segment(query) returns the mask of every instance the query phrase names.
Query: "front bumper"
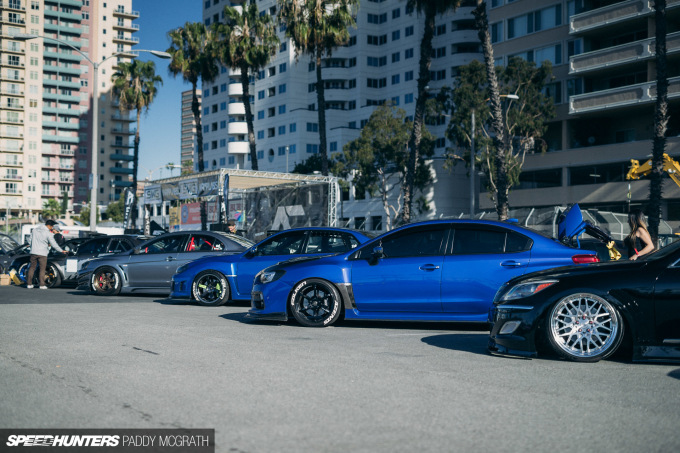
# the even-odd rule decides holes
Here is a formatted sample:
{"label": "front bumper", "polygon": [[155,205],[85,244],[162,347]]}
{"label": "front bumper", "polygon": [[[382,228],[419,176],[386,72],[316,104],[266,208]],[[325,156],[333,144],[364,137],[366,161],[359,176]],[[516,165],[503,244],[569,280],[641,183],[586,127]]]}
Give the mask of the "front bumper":
{"label": "front bumper", "polygon": [[191,280],[189,279],[179,278],[173,277],[171,284],[171,292],[169,298],[174,299],[191,299]]}
{"label": "front bumper", "polygon": [[77,289],[80,290],[87,290],[87,291],[91,290],[91,279],[92,273],[90,272],[79,272],[77,275]]}
{"label": "front bumper", "polygon": [[491,326],[488,344],[488,351],[493,354],[527,357],[537,357],[535,339],[538,328],[538,319],[534,308],[508,305],[496,305],[490,311],[488,320]]}
{"label": "front bumper", "polygon": [[264,285],[259,283],[255,283],[251,292],[251,308],[245,317],[250,319],[261,320],[288,321],[287,306],[288,293],[290,288],[289,285],[285,285],[275,282]]}

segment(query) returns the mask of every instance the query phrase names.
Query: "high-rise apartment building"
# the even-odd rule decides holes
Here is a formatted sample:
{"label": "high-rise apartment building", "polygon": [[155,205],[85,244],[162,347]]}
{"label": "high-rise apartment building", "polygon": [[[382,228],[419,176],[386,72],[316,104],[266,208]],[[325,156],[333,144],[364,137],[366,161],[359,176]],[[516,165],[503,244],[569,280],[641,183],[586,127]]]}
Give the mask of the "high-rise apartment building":
{"label": "high-rise apartment building", "polygon": [[[514,2],[498,0],[489,2],[489,19],[498,64],[507,63],[508,57],[519,56],[536,62],[551,61],[555,78],[548,87],[557,107],[557,116],[549,125],[547,134],[548,152],[527,156],[520,186],[510,192],[511,207],[524,207],[562,205],[578,202],[583,206],[625,213],[628,206],[629,182],[625,178],[632,158],[645,162],[652,152],[656,81],[654,3],[642,0],[608,1],[570,0],[566,1],[524,0]],[[670,121],[668,125],[666,152],[677,160],[680,153],[680,0],[668,0],[667,5],[667,33]],[[662,214],[666,220],[680,221],[680,189],[669,178],[665,178]],[[647,200],[649,183],[645,181],[632,181],[630,185],[630,200],[633,205],[641,205]],[[482,207],[491,208],[487,197],[480,197]]]}
{"label": "high-rise apartment building", "polygon": [[[27,212],[35,217],[47,199],[68,197],[70,206],[87,201],[91,160],[92,120],[91,103],[93,76],[93,67],[74,48],[78,49],[94,61],[101,61],[117,52],[121,54],[101,64],[99,82],[100,103],[99,128],[99,194],[97,204],[104,205],[118,198],[121,188],[130,185],[129,150],[130,116],[120,113],[111,95],[111,77],[118,62],[132,58],[131,48],[138,40],[131,35],[139,28],[131,21],[140,15],[131,10],[131,0],[117,0],[110,2],[71,0],[12,0],[0,2],[1,21],[0,28],[2,95],[0,162],[4,168],[0,172],[0,192],[13,213]],[[25,40],[14,38],[18,34],[31,34],[39,38]]]}
{"label": "high-rise apartment building", "polygon": [[[510,191],[511,208],[563,205],[578,202],[585,206],[618,211],[626,210],[628,186],[625,177],[631,158],[645,159],[651,152],[654,99],[654,21],[649,2],[641,0],[612,1],[560,0],[489,0],[487,5],[496,61],[499,66],[515,55],[539,63],[548,59],[552,64],[554,77],[544,91],[555,100],[557,116],[550,121],[545,137],[549,147],[547,153],[527,156],[520,185]],[[413,115],[417,93],[419,47],[423,30],[423,18],[409,8],[405,0],[362,0],[350,42],[322,61],[326,91],[328,152],[340,151],[345,143],[356,138],[377,105],[389,101]],[[281,28],[277,29],[282,44],[270,63],[254,77],[250,90],[255,122],[258,161],[260,170],[288,171],[318,151],[318,127],[314,64],[306,54],[296,60],[293,47]],[[222,68],[222,75],[212,83],[203,83],[203,116],[205,168],[251,168],[238,71]],[[472,16],[475,1],[464,1],[457,11],[436,18],[429,88],[434,93],[444,86],[453,86],[459,67],[483,56]],[[444,153],[452,144],[445,139],[445,124],[427,126],[436,138],[436,154],[431,163],[435,184],[426,195],[430,210],[422,216],[430,218],[469,212],[469,176],[461,164],[450,171],[443,169]],[[671,118],[678,118],[679,41],[675,35],[679,32],[680,0],[668,0],[668,33]],[[380,204],[352,191],[342,213],[348,225],[382,230],[385,215]],[[680,220],[680,191],[671,183],[665,186],[664,216]],[[224,5],[241,3],[221,0],[205,0],[202,15],[206,24],[221,20]],[[670,124],[667,152],[677,158],[680,148],[677,119]],[[647,197],[647,181],[631,183],[631,203],[640,203]],[[475,196],[481,209],[494,210],[482,184]],[[262,12],[276,16],[276,1],[257,2]]]}
{"label": "high-rise apartment building", "polygon": [[[196,141],[196,124],[192,109],[192,90],[189,90],[182,92],[181,103],[181,165],[184,169],[185,162],[190,162],[190,168],[193,168],[194,156]],[[197,96],[200,109],[201,99],[201,94],[197,89]]]}

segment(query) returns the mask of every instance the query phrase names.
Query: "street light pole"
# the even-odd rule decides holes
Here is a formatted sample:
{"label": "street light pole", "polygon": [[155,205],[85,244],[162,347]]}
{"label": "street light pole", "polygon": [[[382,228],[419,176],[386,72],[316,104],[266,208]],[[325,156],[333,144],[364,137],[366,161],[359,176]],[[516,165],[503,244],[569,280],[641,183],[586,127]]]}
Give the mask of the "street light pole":
{"label": "street light pole", "polygon": [[473,219],[475,214],[475,180],[476,176],[475,169],[475,159],[476,155],[475,144],[475,111],[473,107],[471,114],[471,134],[470,173],[470,219]]}
{"label": "street light pole", "polygon": [[[70,48],[78,53],[92,65],[94,73],[93,76],[93,99],[92,104],[93,112],[91,168],[91,173],[89,177],[90,184],[90,231],[95,232],[97,220],[98,162],[98,145],[99,125],[98,121],[99,105],[99,85],[98,78],[100,65],[112,58],[123,55],[121,52],[116,52],[105,58],[100,62],[95,62],[79,49],[67,42],[59,39],[40,35],[20,33],[12,37],[20,41],[25,41],[37,38],[46,39],[57,42]],[[133,52],[148,52],[160,58],[168,59],[172,58],[169,53],[161,51],[141,49],[137,49]],[[136,187],[132,189],[136,192]]]}

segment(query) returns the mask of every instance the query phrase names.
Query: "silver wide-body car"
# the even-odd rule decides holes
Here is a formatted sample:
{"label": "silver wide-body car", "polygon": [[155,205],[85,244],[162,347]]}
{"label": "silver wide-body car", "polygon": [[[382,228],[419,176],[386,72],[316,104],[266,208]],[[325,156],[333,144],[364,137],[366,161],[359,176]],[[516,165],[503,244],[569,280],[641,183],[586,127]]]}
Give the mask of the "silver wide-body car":
{"label": "silver wide-body car", "polygon": [[227,254],[242,252],[252,246],[253,242],[241,236],[219,232],[197,231],[184,231],[186,232],[167,233],[143,243],[129,251],[111,256],[93,259],[82,264],[78,273],[78,289],[93,291],[100,295],[116,295],[122,293],[144,292],[149,293],[170,293],[172,277],[178,267],[191,261],[209,255]]}

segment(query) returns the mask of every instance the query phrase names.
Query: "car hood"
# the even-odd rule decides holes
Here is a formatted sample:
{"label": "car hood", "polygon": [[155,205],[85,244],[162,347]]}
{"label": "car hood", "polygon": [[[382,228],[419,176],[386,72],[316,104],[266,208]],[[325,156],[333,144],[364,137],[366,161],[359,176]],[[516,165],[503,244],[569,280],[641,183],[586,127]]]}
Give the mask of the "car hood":
{"label": "car hood", "polygon": [[335,254],[329,254],[325,255],[297,257],[286,260],[281,261],[270,267],[277,267],[284,266],[293,265],[315,261],[329,257],[337,255]]}
{"label": "car hood", "polygon": [[555,279],[578,276],[587,273],[591,274],[607,272],[614,272],[629,273],[642,268],[648,265],[648,261],[642,261],[638,260],[632,261],[626,260],[624,261],[615,261],[590,264],[588,266],[576,265],[565,266],[526,274],[515,278],[509,281],[508,284],[515,284],[522,281],[542,279],[550,278]]}

